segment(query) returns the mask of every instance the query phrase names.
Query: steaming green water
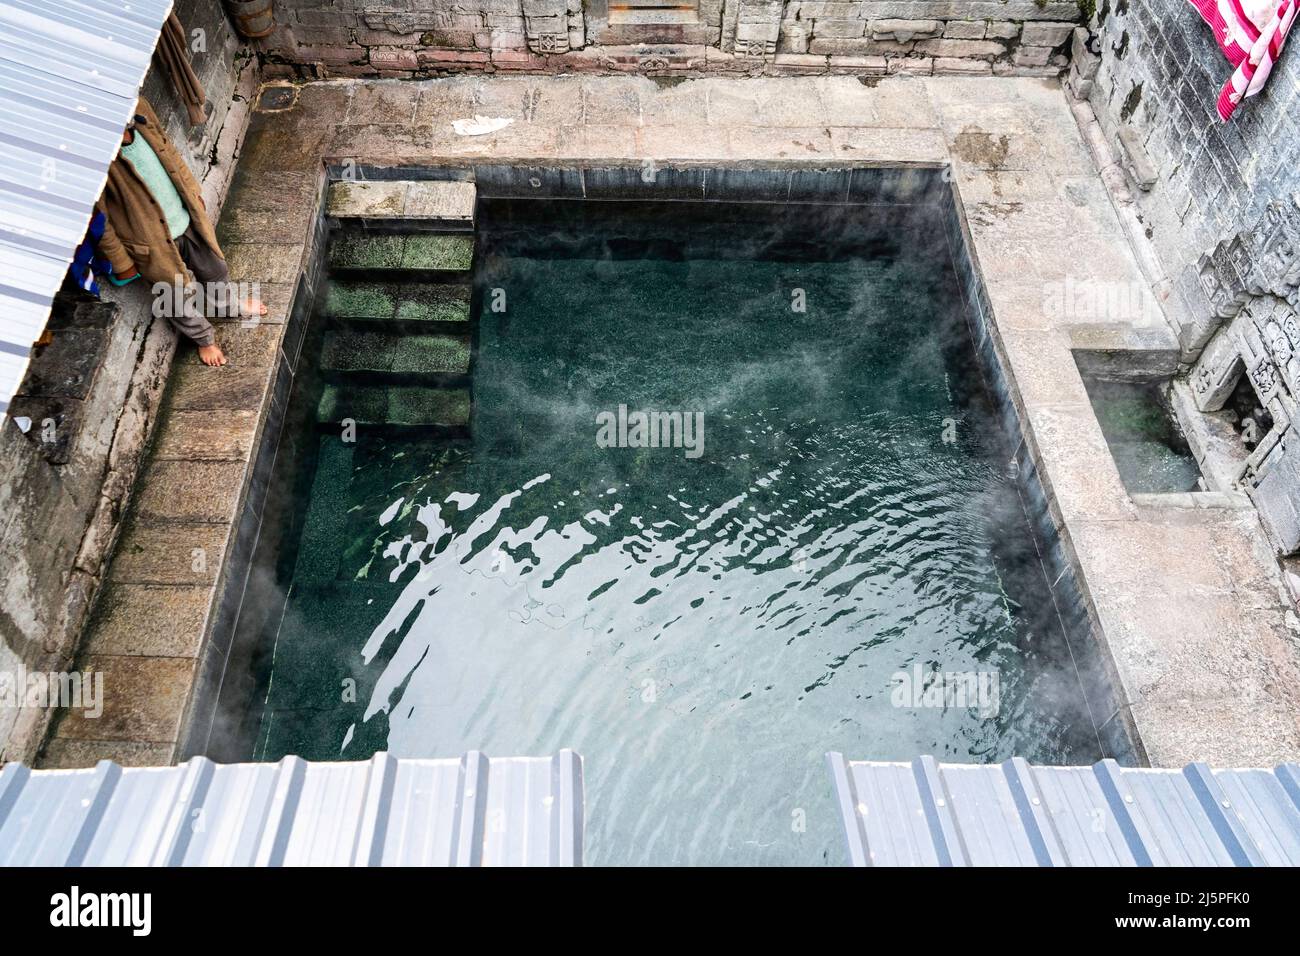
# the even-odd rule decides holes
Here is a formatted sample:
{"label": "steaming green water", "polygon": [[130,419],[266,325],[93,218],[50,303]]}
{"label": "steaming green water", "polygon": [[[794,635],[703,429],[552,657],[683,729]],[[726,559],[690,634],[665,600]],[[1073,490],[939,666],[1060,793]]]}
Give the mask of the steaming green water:
{"label": "steaming green water", "polygon": [[[782,230],[757,221],[705,223],[676,209],[671,225],[633,218],[627,206],[489,206],[481,218],[480,312],[471,439],[457,443],[362,436],[354,445],[321,438],[298,551],[281,560],[285,611],[268,630],[265,705],[256,707],[256,758],[358,759],[385,747],[400,756],[453,756],[473,747],[495,755],[543,755],[568,746],[584,754],[590,863],[843,863],[843,843],[822,755],[838,749],[855,758],[993,761],[1016,755],[1047,763],[1089,763],[1101,755],[1006,464],[1009,454],[982,393],[940,231],[923,216],[867,228],[850,219],[816,220],[811,206],[777,211]],[[599,448],[596,415],[619,407],[704,414],[702,454],[692,460],[683,448]],[[997,678],[997,698],[899,707],[897,673],[967,672]]]}
{"label": "steaming green water", "polygon": [[1163,405],[1156,384],[1095,381],[1088,381],[1089,396],[1125,487],[1132,493],[1184,492],[1196,490],[1201,474],[1194,456]]}

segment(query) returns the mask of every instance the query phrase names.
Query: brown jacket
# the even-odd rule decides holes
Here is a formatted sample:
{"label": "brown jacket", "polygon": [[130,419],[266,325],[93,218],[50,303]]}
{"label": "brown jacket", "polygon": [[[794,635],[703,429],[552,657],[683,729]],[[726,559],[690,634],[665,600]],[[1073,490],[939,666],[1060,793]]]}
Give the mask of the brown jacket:
{"label": "brown jacket", "polygon": [[[146,281],[171,283],[187,272],[167,224],[162,209],[127,159],[119,153],[109,168],[106,187],[97,206],[108,219],[98,248],[112,264],[115,273],[120,275],[136,268]],[[198,183],[180,155],[172,145],[150,105],[142,95],[138,100],[135,135],[143,135],[167,172],[189,212],[193,232],[220,256],[221,252],[211,223],[208,219]]]}

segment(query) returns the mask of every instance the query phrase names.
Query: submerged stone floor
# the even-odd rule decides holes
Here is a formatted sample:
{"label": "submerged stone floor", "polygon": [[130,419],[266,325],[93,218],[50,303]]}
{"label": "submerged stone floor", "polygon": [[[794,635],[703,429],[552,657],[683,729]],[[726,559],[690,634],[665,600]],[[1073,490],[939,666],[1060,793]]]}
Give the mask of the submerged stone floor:
{"label": "submerged stone floor", "polygon": [[[689,80],[668,85],[631,77],[473,77],[426,81],[340,81],[304,85],[290,109],[256,113],[220,227],[235,280],[260,281],[272,315],[255,328],[227,322],[218,333],[232,363],[222,371],[205,369],[184,349],[168,389],[164,416],[94,622],[85,639],[81,665],[105,672],[106,714],[96,721],[68,713],[57,723],[44,755],[45,766],[81,766],[106,757],[126,763],[164,763],[175,759],[198,675],[219,674],[226,650],[208,638],[228,541],[242,516],[276,362],[296,362],[296,343],[283,341],[296,279],[317,254],[313,224],[323,197],[324,163],[368,165],[468,165],[474,162],[734,163],[786,166],[867,163],[950,164],[993,308],[1000,345],[1037,459],[1115,666],[1124,713],[1098,719],[1131,719],[1154,767],[1203,760],[1218,766],[1262,766],[1300,758],[1300,645],[1275,562],[1250,504],[1232,495],[1129,496],[1120,480],[1070,349],[1176,349],[1174,334],[1158,316],[1137,320],[1103,309],[1083,317],[1050,307],[1045,291],[1052,283],[1141,283],[1143,274],[1057,82],[1015,78],[899,77],[864,83],[853,77]],[[451,121],[477,115],[510,118],[507,128],[484,136],[458,136]]]}

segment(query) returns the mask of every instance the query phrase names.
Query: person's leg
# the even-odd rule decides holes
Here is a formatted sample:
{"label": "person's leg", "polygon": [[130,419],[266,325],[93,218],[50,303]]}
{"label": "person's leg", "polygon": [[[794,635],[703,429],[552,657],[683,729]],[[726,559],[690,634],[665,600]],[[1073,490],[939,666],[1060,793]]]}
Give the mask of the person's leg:
{"label": "person's leg", "polygon": [[[221,315],[227,317],[243,316],[256,317],[267,314],[267,307],[254,295],[240,300],[234,285],[230,280],[229,270],[226,261],[202,241],[190,227],[176,240],[183,256],[201,284],[221,286],[217,307],[222,310]],[[209,308],[208,315],[214,315],[213,311]]]}
{"label": "person's leg", "polygon": [[181,333],[192,339],[198,347],[200,360],[210,366],[220,366],[226,364],[224,353],[215,343],[215,330],[204,314],[207,310],[206,286],[210,283],[228,281],[228,272],[223,261],[211,255],[204,245],[193,236],[192,231],[188,229],[174,240],[182,259],[190,269],[201,290],[197,305],[187,298],[182,308],[171,309],[173,323]]}

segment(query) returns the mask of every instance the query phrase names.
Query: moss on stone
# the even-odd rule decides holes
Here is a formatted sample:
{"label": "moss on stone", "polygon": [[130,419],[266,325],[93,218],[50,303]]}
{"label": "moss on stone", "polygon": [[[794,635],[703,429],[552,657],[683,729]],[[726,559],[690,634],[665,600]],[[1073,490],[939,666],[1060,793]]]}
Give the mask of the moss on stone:
{"label": "moss on stone", "polygon": [[469,271],[473,254],[473,237],[457,235],[416,234],[403,236],[395,235],[371,235],[363,233],[341,233],[330,243],[329,264],[332,269],[430,269],[454,271]]}
{"label": "moss on stone", "polygon": [[360,425],[465,425],[469,423],[470,397],[467,389],[445,389],[417,386],[328,385],[323,391],[317,412],[318,422],[336,423],[351,418]]}
{"label": "moss on stone", "polygon": [[425,424],[468,425],[470,413],[470,398],[468,389],[454,389],[446,390],[411,387],[389,389],[387,422],[391,424]]}
{"label": "moss on stone", "polygon": [[406,237],[406,245],[403,260],[403,267],[460,271],[468,271],[471,266],[473,251],[473,238],[465,236],[427,235],[411,235]]}
{"label": "moss on stone", "polygon": [[405,236],[378,236],[356,233],[342,233],[333,239],[329,247],[328,264],[333,269],[390,269],[402,267]]}
{"label": "moss on stone", "polygon": [[471,288],[467,285],[450,285],[431,283],[365,283],[334,281],[329,284],[325,311],[329,317],[362,320],[383,320],[469,322]]}
{"label": "moss on stone", "polygon": [[392,335],[380,333],[339,330],[328,333],[324,344],[322,367],[327,370],[349,372],[387,372],[407,374],[463,374],[469,372],[470,344],[467,338],[450,335]]}

